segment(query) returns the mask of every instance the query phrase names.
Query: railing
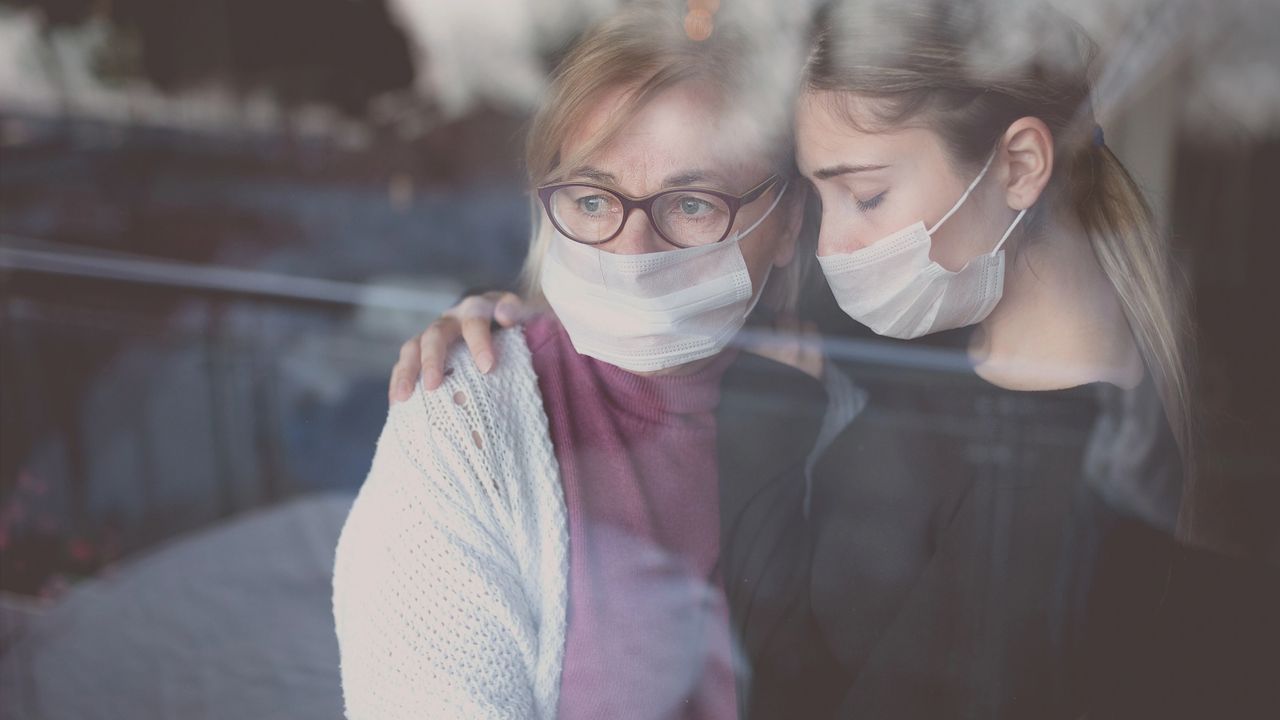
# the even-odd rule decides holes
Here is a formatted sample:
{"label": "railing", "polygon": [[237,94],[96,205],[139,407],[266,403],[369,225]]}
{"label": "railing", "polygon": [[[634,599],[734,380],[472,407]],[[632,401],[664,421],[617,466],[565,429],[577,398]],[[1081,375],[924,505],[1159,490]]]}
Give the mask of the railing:
{"label": "railing", "polygon": [[3,588],[32,593],[60,576],[83,574],[171,535],[312,489],[359,486],[385,412],[385,378],[400,341],[457,299],[457,289],[443,282],[438,289],[390,287],[77,250],[23,238],[0,236],[0,352],[3,376],[0,472],[0,563]]}

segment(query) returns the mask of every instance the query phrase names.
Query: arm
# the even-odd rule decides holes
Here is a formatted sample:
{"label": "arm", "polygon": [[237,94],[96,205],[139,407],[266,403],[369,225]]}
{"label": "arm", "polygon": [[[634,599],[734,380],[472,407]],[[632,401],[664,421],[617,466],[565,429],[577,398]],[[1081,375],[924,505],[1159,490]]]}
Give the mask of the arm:
{"label": "arm", "polygon": [[537,643],[536,623],[521,581],[520,572],[497,518],[491,479],[483,477],[463,444],[450,442],[438,428],[428,430],[403,421],[410,413],[423,411],[410,402],[394,406],[377,447],[371,471],[354,504],[339,541],[335,561],[333,601],[346,715],[351,720],[437,717],[536,718],[534,679]]}

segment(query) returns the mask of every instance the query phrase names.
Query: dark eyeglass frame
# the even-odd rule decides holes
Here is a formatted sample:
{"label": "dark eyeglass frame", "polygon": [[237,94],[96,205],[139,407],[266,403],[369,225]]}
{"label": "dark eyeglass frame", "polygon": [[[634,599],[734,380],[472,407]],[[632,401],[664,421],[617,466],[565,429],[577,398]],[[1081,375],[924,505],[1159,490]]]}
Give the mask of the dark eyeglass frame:
{"label": "dark eyeglass frame", "polygon": [[[625,227],[632,210],[639,209],[644,213],[652,229],[666,242],[679,248],[704,247],[719,243],[729,236],[740,209],[758,199],[769,189],[778,183],[781,178],[781,174],[774,174],[739,196],[710,188],[689,186],[666,189],[643,197],[632,197],[604,185],[581,181],[550,184],[538,187],[537,194],[549,219],[558,231],[575,242],[591,246],[603,244],[617,237]],[[714,242],[691,245],[684,245],[668,237],[654,220],[651,210],[654,203],[662,196],[684,192],[694,192],[714,196],[726,203],[729,213],[729,218],[722,236]],[[555,191],[569,187],[585,187],[609,193],[620,200],[623,209],[622,218],[616,230],[606,238],[592,242],[578,239],[557,221],[550,200]]]}

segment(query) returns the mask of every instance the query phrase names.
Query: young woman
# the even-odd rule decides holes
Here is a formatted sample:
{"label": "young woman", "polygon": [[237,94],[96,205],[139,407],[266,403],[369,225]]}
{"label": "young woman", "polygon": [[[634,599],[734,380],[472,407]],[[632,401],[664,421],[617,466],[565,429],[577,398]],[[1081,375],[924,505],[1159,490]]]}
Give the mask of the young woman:
{"label": "young woman", "polygon": [[[995,4],[919,2],[880,4],[874,14],[854,2],[835,4],[822,16],[796,108],[798,164],[822,205],[817,256],[836,305],[857,324],[835,330],[856,336],[865,327],[882,336],[960,349],[967,361],[962,371],[912,383],[908,373],[872,388],[869,409],[842,434],[810,472],[812,512],[797,533],[813,533],[811,550],[775,562],[806,562],[807,605],[794,608],[791,627],[816,628],[820,640],[809,647],[831,669],[822,712],[843,717],[1078,717],[1086,713],[1189,711],[1178,688],[1151,695],[1174,676],[1150,654],[1175,559],[1163,537],[1196,537],[1184,315],[1165,244],[1136,185],[1106,145],[1092,115],[1085,61],[1064,62],[1063,50],[1081,47],[1079,30],[1051,12],[1031,13],[1044,53],[1012,66],[984,64],[979,56],[984,32],[1008,26]],[[495,363],[487,333],[491,317],[506,326],[519,321],[524,306],[512,295],[492,294],[467,300],[406,345],[392,377],[392,392],[421,368],[427,391],[438,381],[444,349],[461,334],[485,368]],[[720,407],[721,422],[735,411]]]}
{"label": "young woman", "polygon": [[529,135],[527,164],[539,211],[527,269],[537,300],[554,310],[493,338],[503,363],[486,376],[460,351],[441,370],[441,386],[392,407],[367,479],[347,519],[336,553],[333,599],[347,717],[736,718],[735,655],[721,579],[716,417],[721,379],[737,352],[726,348],[756,304],[781,309],[793,302],[802,263],[794,263],[800,218],[785,111],[790,88],[780,87],[762,110],[746,99],[763,97],[759,79],[744,71],[765,51],[722,16],[711,40],[690,41],[672,4],[634,4],[585,36],[561,63]]}
{"label": "young woman", "polygon": [[[885,337],[950,344],[964,351],[972,370],[926,386],[884,386],[844,443],[837,443],[815,471],[816,567],[848,566],[843,574],[823,574],[815,608],[852,683],[841,705],[841,717],[1070,717],[1112,706],[1127,640],[1098,637],[1120,605],[1098,602],[1109,593],[1134,604],[1135,615],[1114,625],[1139,638],[1160,601],[1140,580],[1168,558],[1133,559],[1115,543],[1132,524],[1173,533],[1190,475],[1185,326],[1164,239],[1156,233],[1141,193],[1104,142],[1092,116],[1085,62],[1049,54],[1081,43],[1075,28],[1050,12],[1031,16],[1040,24],[1003,29],[1034,34],[1047,50],[1015,66],[984,68],[978,60],[984,28],[1002,27],[993,5],[905,3],[880,16],[879,25],[838,8],[824,19],[797,108],[798,161],[823,205],[818,258],[835,300],[847,316]],[[1134,584],[1121,591],[1097,585],[1099,561],[1126,557],[1118,576]],[[929,426],[893,422],[911,408],[934,419]],[[860,593],[867,598],[856,612],[841,612],[840,599]],[[1194,518],[1183,505],[1182,530],[1190,532]]]}

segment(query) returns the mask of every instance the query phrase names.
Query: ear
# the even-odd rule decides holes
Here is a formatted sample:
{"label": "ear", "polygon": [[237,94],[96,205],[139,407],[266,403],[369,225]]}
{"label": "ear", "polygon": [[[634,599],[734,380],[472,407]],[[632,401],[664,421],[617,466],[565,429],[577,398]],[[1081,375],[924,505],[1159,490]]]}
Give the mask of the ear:
{"label": "ear", "polygon": [[801,182],[799,177],[792,177],[785,188],[786,197],[780,201],[778,209],[784,213],[781,229],[783,241],[779,244],[773,260],[773,266],[780,268],[789,264],[794,258],[803,221],[808,191],[805,183]]}
{"label": "ear", "polygon": [[1031,207],[1038,200],[1052,175],[1054,151],[1053,134],[1046,124],[1038,118],[1028,116],[1019,119],[1010,125],[1003,137],[1004,190],[1008,206],[1016,211]]}

